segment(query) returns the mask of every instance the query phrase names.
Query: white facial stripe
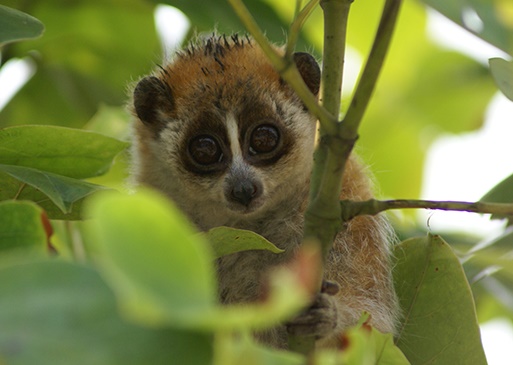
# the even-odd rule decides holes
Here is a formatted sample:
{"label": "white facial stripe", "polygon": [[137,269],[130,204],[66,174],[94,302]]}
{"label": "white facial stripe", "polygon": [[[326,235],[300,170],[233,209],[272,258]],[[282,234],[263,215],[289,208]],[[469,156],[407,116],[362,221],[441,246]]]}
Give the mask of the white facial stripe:
{"label": "white facial stripe", "polygon": [[239,142],[239,131],[236,118],[231,113],[226,116],[226,125],[228,137],[230,142],[230,146],[232,154],[234,160],[242,159],[242,151]]}

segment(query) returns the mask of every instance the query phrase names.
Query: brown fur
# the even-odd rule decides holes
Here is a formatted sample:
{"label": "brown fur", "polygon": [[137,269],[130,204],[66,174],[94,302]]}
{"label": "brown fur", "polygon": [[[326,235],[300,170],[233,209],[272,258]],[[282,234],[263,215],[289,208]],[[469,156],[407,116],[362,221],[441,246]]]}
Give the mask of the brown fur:
{"label": "brown fur", "polygon": [[[302,241],[303,214],[307,204],[315,130],[315,121],[295,94],[272,67],[259,47],[247,38],[214,36],[189,46],[159,72],[142,80],[135,89],[133,112],[137,119],[134,128],[134,178],[137,183],[149,185],[162,191],[178,204],[201,231],[222,225],[251,230],[262,235],[286,252],[279,255],[261,251],[249,251],[223,257],[218,262],[219,288],[220,299],[225,303],[251,302],[257,299],[262,282],[270,268],[287,262]],[[326,278],[337,282],[342,289],[333,301],[333,330],[318,341],[319,345],[336,346],[344,329],[355,324],[364,310],[371,314],[370,323],[383,332],[393,332],[397,309],[397,302],[392,284],[389,247],[390,229],[384,216],[355,218],[337,237],[327,265]],[[372,197],[370,181],[362,165],[355,157],[350,157],[346,171],[341,199],[363,200]],[[247,147],[251,127],[269,122],[280,131],[280,144],[272,159],[249,153]],[[223,152],[222,161],[209,167],[198,165],[191,158],[188,148],[191,139],[202,134],[214,135]],[[229,197],[233,182],[239,179],[254,182],[258,193],[248,206],[243,206]],[[306,83],[315,94],[318,90],[318,67],[311,64],[313,59],[304,53],[294,58]],[[278,347],[284,347],[287,341],[284,326],[259,334],[261,340]]]}

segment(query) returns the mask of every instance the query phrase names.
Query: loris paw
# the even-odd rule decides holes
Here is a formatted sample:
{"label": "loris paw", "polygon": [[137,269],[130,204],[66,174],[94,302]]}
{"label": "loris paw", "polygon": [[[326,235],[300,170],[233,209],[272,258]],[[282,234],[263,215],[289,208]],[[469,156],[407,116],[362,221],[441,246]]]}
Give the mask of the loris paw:
{"label": "loris paw", "polygon": [[338,285],[334,282],[324,281],[322,285],[321,292],[316,295],[313,302],[310,307],[300,314],[294,319],[286,324],[288,333],[297,336],[313,336],[318,339],[328,336],[336,329],[338,312],[337,311],[335,295],[339,289]]}

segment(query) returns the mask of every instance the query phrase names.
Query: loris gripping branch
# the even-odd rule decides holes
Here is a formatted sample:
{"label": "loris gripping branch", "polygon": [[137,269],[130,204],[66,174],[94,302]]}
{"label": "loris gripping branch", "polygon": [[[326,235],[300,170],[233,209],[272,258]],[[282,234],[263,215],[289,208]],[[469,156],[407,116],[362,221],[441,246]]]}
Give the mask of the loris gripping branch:
{"label": "loris gripping branch", "polygon": [[[176,54],[172,62],[139,81],[134,90],[131,108],[136,119],[134,129],[134,177],[137,183],[148,185],[161,191],[174,201],[201,231],[222,225],[250,230],[263,236],[286,252],[279,255],[264,251],[247,251],[226,256],[218,260],[219,296],[223,303],[251,302],[257,299],[266,273],[272,268],[290,260],[302,240],[304,213],[307,205],[316,127],[316,121],[292,89],[280,78],[256,43],[249,38],[234,37],[214,36],[197,41]],[[325,279],[338,283],[340,289],[337,295],[319,294],[313,306],[286,326],[292,333],[317,336],[319,346],[337,346],[344,330],[357,322],[363,311],[370,312],[370,324],[383,332],[393,332],[397,310],[397,302],[392,283],[389,242],[389,227],[385,218],[364,216],[353,219],[344,231],[337,235],[326,265]],[[344,178],[341,199],[366,200],[372,197],[370,182],[361,163],[354,156],[349,160]],[[314,58],[306,53],[295,53],[294,60],[304,81],[313,94],[319,94],[320,70]],[[286,330],[284,325],[256,335],[261,341],[277,347],[286,347]]]}

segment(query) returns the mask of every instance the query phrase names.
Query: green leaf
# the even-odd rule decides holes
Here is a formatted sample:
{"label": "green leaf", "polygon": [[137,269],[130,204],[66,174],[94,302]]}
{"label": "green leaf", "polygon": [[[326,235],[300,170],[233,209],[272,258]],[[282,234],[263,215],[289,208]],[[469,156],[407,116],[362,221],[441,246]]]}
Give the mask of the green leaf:
{"label": "green leaf", "polygon": [[0,47],[7,43],[17,41],[40,37],[44,30],[44,25],[37,19],[25,13],[0,5]]}
{"label": "green leaf", "polygon": [[22,201],[4,201],[0,203],[0,251],[8,249],[17,248],[35,247],[42,249],[46,249],[47,237],[42,221],[43,210],[32,202]]}
{"label": "green leaf", "polygon": [[63,213],[61,209],[45,194],[37,189],[23,182],[0,170],[0,201],[13,199],[20,200],[26,200],[34,202],[46,211],[47,214],[50,219],[75,220],[82,219],[82,214],[81,207],[83,199],[76,201],[71,207],[71,213]]}
{"label": "green leaf", "polygon": [[212,358],[212,336],[168,328],[153,329],[140,327],[123,321],[119,316],[114,296],[97,273],[89,268],[58,261],[47,262],[43,261],[8,266],[0,268],[0,339],[0,359],[9,364],[67,365],[72,364],[118,365],[125,364],[174,364],[193,365],[210,363]]}
{"label": "green leaf", "polygon": [[256,303],[228,306],[218,305],[214,275],[213,260],[208,243],[203,241],[174,205],[164,195],[151,191],[141,191],[133,195],[105,194],[91,199],[88,211],[92,219],[89,223],[89,241],[94,242],[96,255],[101,263],[101,270],[118,295],[119,301],[124,313],[135,321],[151,325],[166,324],[185,328],[207,330],[259,329],[269,327],[290,318],[309,302],[308,290],[303,288],[301,278],[290,268],[284,268],[271,275],[267,300]]}
{"label": "green leaf", "polygon": [[[513,175],[510,175],[494,187],[479,200],[485,202],[498,203],[513,203]],[[491,216],[491,219],[501,219],[508,218],[511,225],[513,217],[507,217],[500,215],[495,214]]]}
{"label": "green leaf", "polygon": [[489,61],[490,69],[493,77],[498,87],[507,98],[513,101],[513,61],[507,61],[503,59],[499,58],[491,58]]}
{"label": "green leaf", "polygon": [[431,236],[406,240],[395,248],[394,255],[397,259],[394,274],[395,285],[403,312],[402,321],[396,341],[397,346],[402,350],[412,365],[423,364],[447,364],[456,363],[477,365],[487,364],[481,342],[472,295],[461,265],[449,246],[439,236]]}
{"label": "green leaf", "polygon": [[217,258],[237,252],[251,250],[267,250],[276,253],[281,253],[285,250],[280,249],[263,237],[254,232],[246,230],[232,228],[230,227],[215,227],[203,234],[205,237],[212,245],[215,258]]}
{"label": "green leaf", "polygon": [[73,204],[87,196],[99,191],[107,189],[105,187],[89,183],[75,179],[55,174],[26,167],[5,165],[0,165],[0,170],[6,173],[24,183],[29,185],[45,194],[63,213],[71,213]]}
{"label": "green leaf", "polygon": [[506,178],[498,184],[482,197],[480,201],[486,202],[497,203],[513,203],[513,175]]}
{"label": "green leaf", "polygon": [[0,130],[0,164],[25,166],[79,179],[102,175],[108,170],[115,156],[127,147],[127,143],[96,133],[82,130],[51,126],[40,126],[28,125],[24,126],[6,128]]}

